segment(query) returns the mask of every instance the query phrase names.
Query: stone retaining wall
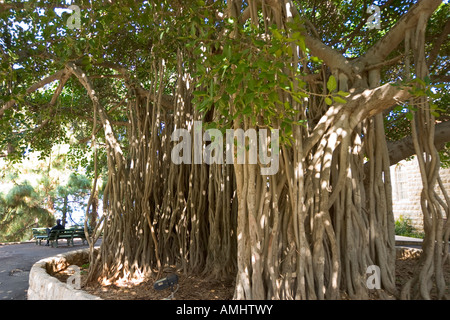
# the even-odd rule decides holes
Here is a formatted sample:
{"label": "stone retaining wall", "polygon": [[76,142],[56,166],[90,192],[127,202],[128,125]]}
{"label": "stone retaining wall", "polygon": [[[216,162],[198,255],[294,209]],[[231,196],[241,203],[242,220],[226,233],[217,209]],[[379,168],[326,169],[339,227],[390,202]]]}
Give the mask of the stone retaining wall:
{"label": "stone retaining wall", "polygon": [[28,300],[101,300],[101,298],[87,293],[81,290],[74,289],[73,287],[66,283],[61,282],[56,278],[51,275],[72,265],[83,265],[88,259],[89,249],[82,249],[79,250],[57,255],[58,256],[43,259],[34,264],[30,272],[29,277]]}
{"label": "stone retaining wall", "polygon": [[396,259],[406,259],[410,258],[414,259],[420,257],[421,253],[422,253],[422,249],[405,247],[401,246],[400,247],[396,247]]}

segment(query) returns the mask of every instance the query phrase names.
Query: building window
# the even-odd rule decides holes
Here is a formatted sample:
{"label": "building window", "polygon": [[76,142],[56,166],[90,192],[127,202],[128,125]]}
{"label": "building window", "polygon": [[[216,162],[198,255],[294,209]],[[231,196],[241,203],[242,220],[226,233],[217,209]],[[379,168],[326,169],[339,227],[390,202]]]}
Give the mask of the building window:
{"label": "building window", "polygon": [[407,198],[406,186],[407,184],[407,174],[400,164],[395,169],[395,183],[394,187],[395,197],[396,200],[401,200]]}

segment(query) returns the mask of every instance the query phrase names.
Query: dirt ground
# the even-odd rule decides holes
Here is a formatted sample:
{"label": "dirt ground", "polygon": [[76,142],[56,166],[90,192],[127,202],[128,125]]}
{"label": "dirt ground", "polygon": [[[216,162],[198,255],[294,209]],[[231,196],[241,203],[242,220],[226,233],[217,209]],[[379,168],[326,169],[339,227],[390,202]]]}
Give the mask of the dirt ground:
{"label": "dirt ground", "polygon": [[[211,280],[198,276],[186,276],[177,272],[179,286],[174,294],[174,300],[231,300],[234,292],[234,285],[233,281],[227,281]],[[137,284],[114,284],[106,286],[99,284],[90,284],[82,289],[87,292],[106,300],[161,300],[167,298],[171,295],[171,290],[167,289],[159,291],[155,290],[153,286],[155,280],[154,279]],[[53,275],[64,283],[70,275],[65,269]],[[81,282],[84,283],[85,274],[87,270],[81,267]],[[165,272],[161,278],[166,277],[173,272]]]}
{"label": "dirt ground", "polygon": [[[407,281],[413,277],[414,271],[417,266],[417,263],[420,257],[420,251],[412,252],[404,251],[404,253],[401,257],[397,253],[396,268],[396,286],[399,291]],[[446,286],[446,290],[445,294],[448,300],[450,297],[450,264],[447,262],[444,266],[443,270]],[[431,298],[436,300],[436,293],[434,288],[431,292]]]}
{"label": "dirt ground", "polygon": [[[187,276],[177,273],[179,280],[179,287],[174,296],[174,300],[228,300],[232,299],[234,289],[234,285],[233,281],[227,281],[209,280],[203,277],[197,276]],[[99,284],[92,285],[82,288],[86,292],[100,297],[106,300],[160,300],[168,297],[171,293],[170,289],[158,291],[153,288],[154,280],[134,285],[114,285],[103,286]],[[403,253],[397,255],[396,266],[396,284],[399,291],[409,278],[411,278],[418,260],[420,256],[420,252],[414,251],[403,251]],[[450,268],[447,263],[444,273],[447,285],[447,296],[450,296]],[[64,283],[69,276],[68,271],[64,270],[54,275],[54,276]],[[82,266],[81,271],[82,282],[83,282],[86,271]],[[375,296],[371,295],[370,299],[380,299]],[[171,273],[165,273],[166,276]]]}

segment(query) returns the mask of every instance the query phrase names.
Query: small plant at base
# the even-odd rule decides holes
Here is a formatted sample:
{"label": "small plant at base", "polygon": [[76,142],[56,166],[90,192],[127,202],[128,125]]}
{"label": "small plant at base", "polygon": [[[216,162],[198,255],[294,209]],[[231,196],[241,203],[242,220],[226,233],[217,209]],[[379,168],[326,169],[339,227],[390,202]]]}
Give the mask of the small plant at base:
{"label": "small plant at base", "polygon": [[398,220],[395,221],[395,233],[396,235],[412,237],[419,238],[423,238],[423,234],[419,232],[412,226],[412,222],[410,218],[405,217],[401,215]]}

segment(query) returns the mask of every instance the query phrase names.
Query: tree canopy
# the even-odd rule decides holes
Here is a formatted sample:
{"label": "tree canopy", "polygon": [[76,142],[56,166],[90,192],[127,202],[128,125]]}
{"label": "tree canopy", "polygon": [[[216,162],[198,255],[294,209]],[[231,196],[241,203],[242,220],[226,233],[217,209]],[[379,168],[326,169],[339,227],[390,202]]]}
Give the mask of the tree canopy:
{"label": "tree canopy", "polygon": [[28,153],[26,158],[20,163],[13,164],[0,158],[0,205],[1,241],[24,241],[32,238],[32,227],[53,227],[57,218],[61,219],[65,225],[82,224],[85,219],[84,215],[87,197],[91,190],[91,180],[85,176],[81,168],[70,166],[65,151],[69,146],[58,146],[51,151],[49,158],[39,159],[42,155],[38,153]]}

